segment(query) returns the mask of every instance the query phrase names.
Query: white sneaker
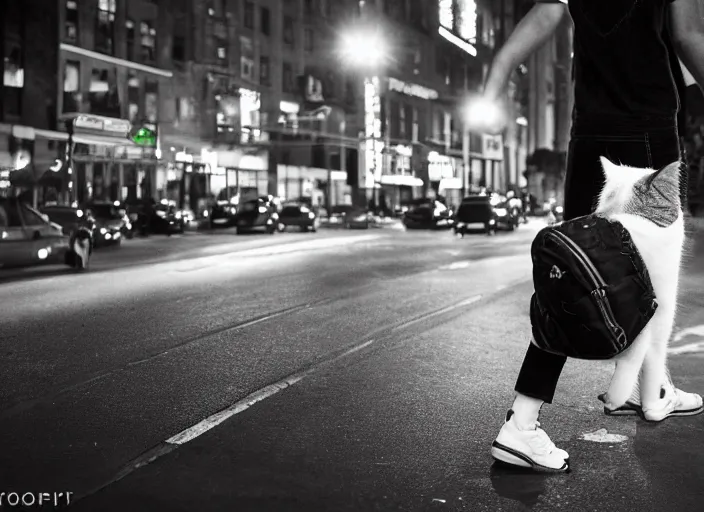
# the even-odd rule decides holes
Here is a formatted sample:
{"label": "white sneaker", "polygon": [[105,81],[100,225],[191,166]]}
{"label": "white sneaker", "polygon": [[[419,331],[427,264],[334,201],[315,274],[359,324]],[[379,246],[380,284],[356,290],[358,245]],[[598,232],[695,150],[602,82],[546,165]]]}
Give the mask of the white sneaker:
{"label": "white sneaker", "polygon": [[567,452],[556,447],[537,421],[522,428],[517,423],[514,416],[513,410],[509,410],[505,422],[492,446],[491,453],[494,459],[511,465],[532,468],[538,471],[564,472],[569,470],[569,456]]}
{"label": "white sneaker", "polygon": [[697,415],[704,412],[704,407],[702,398],[699,394],[685,392],[671,385],[663,387],[664,396],[655,406],[647,408],[643,406],[642,411],[643,418],[648,421],[655,422],[661,421],[671,416],[690,416]]}

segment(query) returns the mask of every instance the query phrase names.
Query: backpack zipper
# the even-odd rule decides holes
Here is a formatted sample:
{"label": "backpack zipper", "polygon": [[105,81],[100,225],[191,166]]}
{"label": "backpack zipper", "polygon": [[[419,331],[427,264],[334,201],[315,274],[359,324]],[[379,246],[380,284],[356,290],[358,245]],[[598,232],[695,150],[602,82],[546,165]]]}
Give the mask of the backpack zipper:
{"label": "backpack zipper", "polygon": [[568,237],[559,231],[555,230],[551,230],[546,234],[553,238],[559,243],[567,247],[582,263],[587,270],[591,281],[594,288],[591,293],[595,300],[598,308],[614,339],[620,348],[626,343],[624,330],[617,324],[606,298],[606,283],[583,250]]}

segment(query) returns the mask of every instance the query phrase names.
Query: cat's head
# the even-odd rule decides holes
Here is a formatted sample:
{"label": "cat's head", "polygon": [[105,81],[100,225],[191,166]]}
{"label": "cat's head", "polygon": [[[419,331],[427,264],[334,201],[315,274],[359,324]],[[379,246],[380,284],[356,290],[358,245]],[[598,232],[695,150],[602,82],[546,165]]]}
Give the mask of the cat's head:
{"label": "cat's head", "polygon": [[659,170],[638,168],[614,164],[605,157],[601,157],[601,162],[605,178],[605,184],[600,195],[596,212],[607,217],[614,214],[626,213],[641,216],[663,227],[672,224],[677,218],[681,210],[679,184],[681,163],[677,161]]}

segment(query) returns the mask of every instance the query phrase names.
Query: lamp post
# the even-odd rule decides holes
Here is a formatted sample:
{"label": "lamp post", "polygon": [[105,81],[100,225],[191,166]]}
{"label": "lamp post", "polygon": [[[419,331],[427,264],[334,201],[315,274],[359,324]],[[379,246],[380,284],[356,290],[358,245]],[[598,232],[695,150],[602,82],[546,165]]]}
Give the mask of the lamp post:
{"label": "lamp post", "polygon": [[[376,76],[375,95],[381,96],[381,85],[377,77],[384,69],[386,64],[389,60],[390,54],[386,38],[382,33],[379,27],[366,24],[362,24],[340,35],[338,47],[338,52],[342,63],[352,68],[363,72],[366,86],[367,78]],[[377,166],[377,147],[378,137],[374,136],[370,141],[369,137],[365,137],[365,146],[371,142],[374,156],[372,161],[374,176],[374,196],[377,207],[379,200],[379,184],[376,177],[379,170]],[[386,140],[390,138],[390,128],[388,102],[388,95],[387,93],[385,113],[385,120],[378,120],[383,123],[386,134]],[[365,115],[367,109],[365,92]],[[383,160],[381,172],[383,174]]]}

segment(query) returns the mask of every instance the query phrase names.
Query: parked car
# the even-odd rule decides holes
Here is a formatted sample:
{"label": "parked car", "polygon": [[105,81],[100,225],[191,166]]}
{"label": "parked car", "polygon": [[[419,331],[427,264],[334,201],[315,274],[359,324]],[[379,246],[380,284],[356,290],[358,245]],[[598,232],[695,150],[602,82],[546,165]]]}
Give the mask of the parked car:
{"label": "parked car", "polygon": [[174,202],[163,202],[163,201],[154,205],[154,214],[151,219],[149,231],[156,234],[165,234],[168,236],[175,233],[181,234],[185,232],[186,221],[182,213],[176,206]]}
{"label": "parked car", "polygon": [[237,207],[229,201],[220,200],[212,207],[209,215],[211,228],[220,227],[230,227],[235,226],[237,221],[236,217],[237,211]]}
{"label": "parked car", "polygon": [[319,219],[315,212],[307,206],[303,204],[285,204],[278,215],[278,222],[277,227],[279,231],[283,231],[289,227],[296,227],[305,232],[309,231],[316,232],[319,226]]}
{"label": "parked car", "polygon": [[336,205],[331,208],[331,213],[329,217],[329,222],[332,224],[336,224],[340,225],[346,229],[368,229],[372,221],[372,214],[359,207],[351,205]]}
{"label": "parked car", "polygon": [[452,210],[444,203],[436,199],[421,198],[411,201],[408,206],[408,210],[403,215],[403,224],[408,229],[436,229],[451,228],[454,222]]}
{"label": "parked car", "polygon": [[46,215],[41,213],[17,198],[0,198],[0,268],[23,267],[46,264],[65,264],[76,269],[86,269],[92,252],[91,233],[87,227],[77,227],[71,236],[63,233],[63,228],[48,220]]}
{"label": "parked car", "polygon": [[279,217],[276,204],[274,200],[273,196],[262,196],[260,197],[240,202],[236,217],[236,224],[237,234],[247,233],[257,229],[262,229],[266,232],[272,234],[276,231]]}
{"label": "parked car", "polygon": [[61,227],[63,234],[70,236],[74,235],[81,228],[88,228],[91,233],[91,242],[94,246],[93,236],[96,225],[95,220],[91,216],[86,214],[83,210],[73,206],[65,205],[52,204],[43,207],[40,212],[46,216],[46,220]]}
{"label": "parked car", "polygon": [[117,246],[121,245],[123,232],[127,227],[126,223],[129,222],[125,215],[120,213],[119,202],[117,206],[114,202],[89,202],[82,209],[85,213],[93,218],[95,223],[94,237],[95,247],[100,247],[112,245]]}
{"label": "parked car", "polygon": [[489,235],[495,234],[498,229],[512,231],[519,225],[519,217],[509,207],[504,197],[495,194],[470,196],[464,198],[455,215],[454,233],[463,237],[469,230],[480,229]]}

